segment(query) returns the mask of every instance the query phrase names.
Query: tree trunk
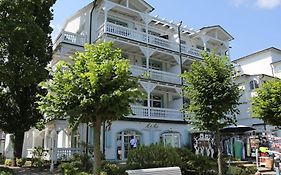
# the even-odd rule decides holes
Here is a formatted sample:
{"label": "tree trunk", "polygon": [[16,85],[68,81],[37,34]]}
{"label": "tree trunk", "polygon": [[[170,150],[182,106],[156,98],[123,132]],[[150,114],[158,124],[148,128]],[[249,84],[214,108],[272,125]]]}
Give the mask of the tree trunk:
{"label": "tree trunk", "polygon": [[219,130],[217,130],[215,134],[216,136],[216,144],[218,153],[217,157],[218,169],[218,175],[222,175],[223,174],[222,169],[222,156],[221,143],[220,145],[221,139],[221,134]]}
{"label": "tree trunk", "polygon": [[13,149],[13,153],[14,157],[13,162],[13,166],[17,165],[16,164],[16,160],[17,158],[21,158],[22,156],[22,150],[24,138],[24,132],[19,132],[21,133],[15,133],[12,139],[14,151]]}
{"label": "tree trunk", "polygon": [[101,127],[101,123],[102,125],[101,119],[100,117],[96,117],[96,119],[94,123],[94,139],[93,137],[94,143],[93,142],[94,150],[94,158],[93,171],[94,175],[100,175],[101,169],[101,154],[100,143]]}

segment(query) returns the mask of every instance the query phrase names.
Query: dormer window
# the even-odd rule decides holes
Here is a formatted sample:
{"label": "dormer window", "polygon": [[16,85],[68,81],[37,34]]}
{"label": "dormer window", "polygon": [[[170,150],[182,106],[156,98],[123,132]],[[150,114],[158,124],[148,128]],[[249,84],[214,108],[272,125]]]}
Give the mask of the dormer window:
{"label": "dormer window", "polygon": [[250,87],[250,90],[255,90],[253,89],[259,88],[259,84],[257,80],[254,80],[250,81],[250,85],[249,83]]}

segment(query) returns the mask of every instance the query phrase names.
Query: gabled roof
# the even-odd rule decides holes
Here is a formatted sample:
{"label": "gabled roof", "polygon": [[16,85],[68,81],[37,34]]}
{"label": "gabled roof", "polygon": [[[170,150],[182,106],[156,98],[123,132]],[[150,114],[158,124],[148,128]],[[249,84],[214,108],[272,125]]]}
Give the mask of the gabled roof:
{"label": "gabled roof", "polygon": [[281,55],[281,50],[277,48],[273,47],[269,47],[269,48],[264,49],[253,53],[243,57],[237,59],[232,61],[232,62],[237,63],[237,61],[241,61],[240,60],[248,58],[248,57],[256,55],[270,51],[274,51],[280,53]]}
{"label": "gabled roof", "polygon": [[214,26],[210,26],[202,27],[203,28],[199,29],[200,33],[202,31],[207,31],[211,29],[218,29],[225,33],[230,39],[231,40],[233,40],[235,38],[227,32],[224,28],[219,25],[212,25]]}

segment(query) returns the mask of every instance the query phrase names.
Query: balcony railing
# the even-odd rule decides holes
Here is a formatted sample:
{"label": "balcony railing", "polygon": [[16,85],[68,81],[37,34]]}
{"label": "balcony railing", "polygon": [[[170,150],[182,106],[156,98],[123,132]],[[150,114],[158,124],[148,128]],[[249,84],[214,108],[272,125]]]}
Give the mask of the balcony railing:
{"label": "balcony railing", "polygon": [[134,76],[136,76],[145,75],[146,73],[147,72],[147,77],[151,79],[160,81],[167,82],[175,84],[180,84],[181,82],[181,78],[176,74],[162,71],[150,69],[149,68],[148,73],[147,70],[147,69],[143,67],[132,65],[131,69],[133,77]]}
{"label": "balcony railing", "polygon": [[133,113],[133,117],[140,118],[158,119],[169,120],[183,120],[184,118],[184,114],[179,111],[179,110],[163,108],[150,108],[143,106],[131,106]]}
{"label": "balcony railing", "polygon": [[55,41],[54,44],[54,48],[60,43],[62,42],[76,45],[80,46],[84,46],[84,45],[86,42],[86,37],[81,35],[69,32],[63,31],[62,31]]}
{"label": "balcony railing", "polygon": [[82,153],[82,149],[80,148],[57,148],[57,160],[64,161],[69,161],[71,157],[73,157],[74,154],[78,154],[81,155]]}

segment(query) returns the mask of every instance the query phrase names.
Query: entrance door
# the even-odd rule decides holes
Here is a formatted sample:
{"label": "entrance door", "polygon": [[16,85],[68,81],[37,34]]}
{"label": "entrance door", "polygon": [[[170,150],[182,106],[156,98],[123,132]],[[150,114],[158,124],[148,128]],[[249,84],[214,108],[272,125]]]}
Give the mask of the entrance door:
{"label": "entrance door", "polygon": [[141,135],[139,132],[132,130],[126,130],[117,134],[117,151],[116,149],[117,156],[117,160],[123,160],[127,159],[128,155],[129,152],[131,148],[130,143],[131,138],[134,137],[137,141],[137,145],[140,145]]}

